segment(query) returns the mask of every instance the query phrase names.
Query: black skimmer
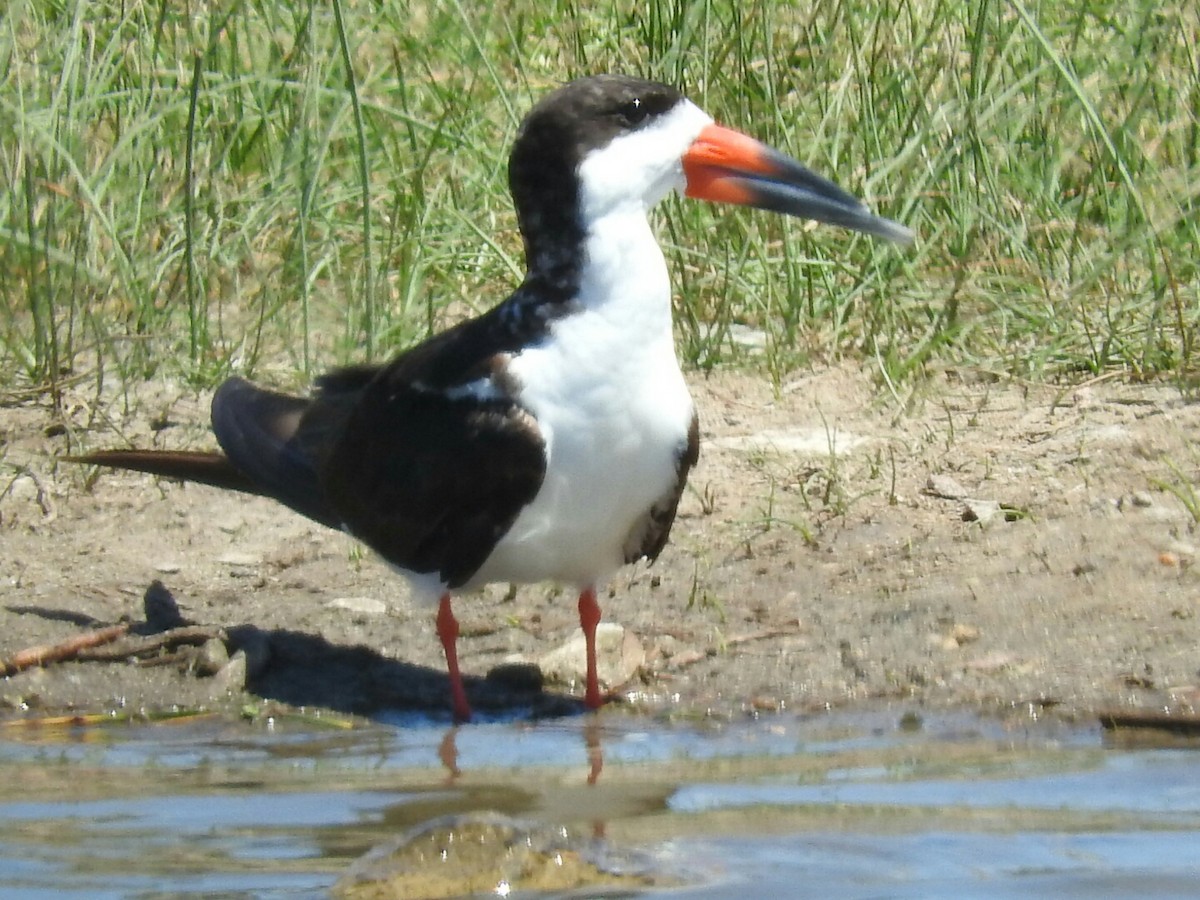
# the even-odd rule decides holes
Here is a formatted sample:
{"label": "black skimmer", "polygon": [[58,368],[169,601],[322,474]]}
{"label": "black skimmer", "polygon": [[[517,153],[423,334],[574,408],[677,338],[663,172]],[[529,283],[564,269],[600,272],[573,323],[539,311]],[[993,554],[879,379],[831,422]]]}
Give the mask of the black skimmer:
{"label": "black skimmer", "polygon": [[223,452],[102,451],[75,460],[188,480],[273,498],[315,521],[353,534],[411,580],[417,591],[439,601],[436,625],[445,652],[456,719],[471,716],[456,654],[457,627],[450,594],[495,582],[557,582],[579,588],[578,610],[587,648],[586,705],[596,709],[603,701],[596,670],[595,634],[601,615],[595,587],[624,564],[657,557],[667,541],[686,478],[698,455],[697,417],[674,348],[668,271],[646,215],[672,189],[700,199],[751,206],[838,225],[901,243],[912,240],[908,228],[872,214],[859,200],[780,152],[719,124],[670,86],[630,77],[610,75],[577,79],[536,104],[518,131],[508,171],[529,270],[520,286],[502,303],[401,353],[386,364],[341,368],[318,379],[312,397],[289,397],[233,377],[221,385],[212,401],[212,428]]}

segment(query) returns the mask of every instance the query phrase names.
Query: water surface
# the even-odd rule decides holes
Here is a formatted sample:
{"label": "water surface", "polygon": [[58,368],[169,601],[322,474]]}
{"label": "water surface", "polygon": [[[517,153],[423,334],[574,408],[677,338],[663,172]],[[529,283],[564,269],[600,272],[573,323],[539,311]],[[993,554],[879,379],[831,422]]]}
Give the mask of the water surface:
{"label": "water surface", "polygon": [[[172,723],[50,728],[11,725],[0,730],[0,898],[323,897],[381,884],[396,897],[477,892],[532,897],[520,889],[520,866],[559,867],[581,897],[603,891],[673,897],[820,896],[852,897],[1195,896],[1200,889],[1200,755],[1186,749],[1119,749],[1107,746],[1099,730],[1028,718],[916,717],[892,710],[862,715],[783,716],[733,722],[675,722],[611,712],[555,722],[491,722],[455,728],[415,718],[371,723],[303,719],[235,723],[212,717]],[[473,856],[462,853],[469,833]]]}

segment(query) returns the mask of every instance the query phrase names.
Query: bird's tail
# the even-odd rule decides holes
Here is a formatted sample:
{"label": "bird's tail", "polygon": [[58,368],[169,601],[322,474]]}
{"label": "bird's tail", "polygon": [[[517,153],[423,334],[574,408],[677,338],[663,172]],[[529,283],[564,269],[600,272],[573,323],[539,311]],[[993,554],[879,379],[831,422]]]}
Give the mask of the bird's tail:
{"label": "bird's tail", "polygon": [[66,461],[142,472],[154,475],[199,483],[223,489],[258,495],[266,495],[264,491],[235,467],[225,455],[218,452],[130,450],[105,450],[79,455],[62,457]]}

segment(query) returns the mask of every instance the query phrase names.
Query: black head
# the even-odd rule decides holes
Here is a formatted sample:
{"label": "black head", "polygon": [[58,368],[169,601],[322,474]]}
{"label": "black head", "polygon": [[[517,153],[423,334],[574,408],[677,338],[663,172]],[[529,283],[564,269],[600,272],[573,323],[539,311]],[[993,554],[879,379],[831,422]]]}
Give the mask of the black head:
{"label": "black head", "polygon": [[510,157],[509,180],[523,236],[529,268],[548,276],[562,268],[565,256],[578,247],[583,237],[580,204],[579,167],[587,155],[610,144],[617,137],[644,128],[683,101],[682,94],[667,85],[621,75],[601,75],[575,80],[544,98],[532,109],[521,126]]}
{"label": "black head", "polygon": [[671,86],[627,76],[601,75],[577,80],[550,94],[533,108],[521,127],[510,159],[509,178],[523,235],[530,277],[547,300],[568,299],[577,287],[587,223],[635,203],[646,210],[673,187],[695,198],[755,207],[834,224],[901,243],[911,242],[913,235],[905,226],[877,216],[855,197],[785,155],[741,133],[719,126]]}

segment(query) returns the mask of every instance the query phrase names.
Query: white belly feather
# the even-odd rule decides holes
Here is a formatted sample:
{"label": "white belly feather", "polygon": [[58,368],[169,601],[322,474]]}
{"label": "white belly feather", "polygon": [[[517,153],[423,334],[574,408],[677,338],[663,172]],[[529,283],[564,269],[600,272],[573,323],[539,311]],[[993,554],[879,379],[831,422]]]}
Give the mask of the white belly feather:
{"label": "white belly feather", "polygon": [[[522,392],[522,402],[535,414],[546,440],[547,472],[535,501],[525,508],[472,581],[472,585],[496,581],[533,582],[547,580],[588,585],[610,574],[624,562],[623,546],[634,524],[676,483],[679,452],[686,441],[693,406],[672,352],[669,356],[638,360],[638,364],[623,366],[616,360],[602,362],[619,367],[619,379],[580,365],[548,381],[554,390],[530,389]],[[541,368],[559,368],[569,355],[558,350],[558,340],[545,350],[528,351],[513,361],[509,371],[519,378]]]}
{"label": "white belly feather", "polygon": [[[495,581],[537,582],[543,579],[586,586],[606,577],[624,563],[624,543],[638,520],[677,483],[679,452],[685,446],[694,408],[674,352],[666,267],[642,213],[632,223],[619,220],[591,235],[580,310],[556,321],[547,340],[511,358],[507,373],[517,383],[519,401],[536,417],[546,442],[547,472],[537,499],[524,509],[471,582],[472,587]],[[589,285],[605,285],[604,296],[590,289]]]}

